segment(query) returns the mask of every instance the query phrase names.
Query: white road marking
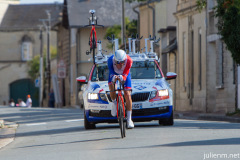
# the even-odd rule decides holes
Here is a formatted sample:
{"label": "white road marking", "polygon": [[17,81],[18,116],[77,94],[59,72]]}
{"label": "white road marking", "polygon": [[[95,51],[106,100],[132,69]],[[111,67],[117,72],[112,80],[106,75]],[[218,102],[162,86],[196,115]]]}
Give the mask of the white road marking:
{"label": "white road marking", "polygon": [[[27,126],[35,126],[44,125],[48,124],[45,122],[41,122],[43,123],[34,123],[24,124]],[[77,122],[85,120],[83,119],[74,119],[70,120],[66,120],[64,121],[68,123],[73,122]]]}
{"label": "white road marking", "polygon": [[26,126],[35,126],[40,125],[44,125],[48,124],[44,122],[42,123],[34,123],[26,124]]}
{"label": "white road marking", "polygon": [[85,119],[75,119],[71,120],[67,120],[64,122],[74,122],[83,121]]}

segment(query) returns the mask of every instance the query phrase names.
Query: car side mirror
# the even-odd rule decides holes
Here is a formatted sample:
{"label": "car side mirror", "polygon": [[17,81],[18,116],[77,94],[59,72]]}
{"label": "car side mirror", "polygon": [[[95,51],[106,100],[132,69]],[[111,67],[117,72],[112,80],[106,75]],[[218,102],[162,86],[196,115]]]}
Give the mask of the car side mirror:
{"label": "car side mirror", "polygon": [[76,81],[82,83],[83,84],[87,84],[88,82],[86,76],[81,76],[77,78],[76,77]]}
{"label": "car side mirror", "polygon": [[168,72],[166,75],[166,80],[176,79],[177,75],[176,73],[172,72]]}

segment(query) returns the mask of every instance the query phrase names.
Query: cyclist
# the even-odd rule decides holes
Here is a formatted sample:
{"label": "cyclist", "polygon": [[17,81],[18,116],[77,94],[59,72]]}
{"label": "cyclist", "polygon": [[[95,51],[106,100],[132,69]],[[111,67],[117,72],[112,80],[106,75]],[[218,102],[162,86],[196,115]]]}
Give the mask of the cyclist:
{"label": "cyclist", "polygon": [[126,102],[127,114],[127,127],[130,128],[134,128],[134,125],[132,119],[132,108],[131,89],[131,78],[130,69],[132,65],[133,62],[131,58],[127,55],[125,51],[119,49],[115,51],[115,54],[110,57],[109,56],[108,62],[109,74],[108,83],[110,92],[111,90],[110,94],[112,101],[112,108],[111,113],[114,118],[117,114],[117,111],[116,92],[112,92],[114,91],[114,83],[112,83],[117,81],[115,80],[119,80],[124,82],[124,97]]}

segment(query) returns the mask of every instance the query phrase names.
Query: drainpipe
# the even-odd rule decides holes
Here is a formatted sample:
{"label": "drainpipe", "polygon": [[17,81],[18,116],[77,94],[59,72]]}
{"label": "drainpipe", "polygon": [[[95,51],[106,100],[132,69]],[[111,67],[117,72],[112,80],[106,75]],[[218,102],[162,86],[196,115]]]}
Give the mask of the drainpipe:
{"label": "drainpipe", "polygon": [[[174,89],[174,104],[175,108],[174,106],[174,112],[176,109],[176,91],[177,93],[176,89],[176,85],[177,81],[175,78]],[[176,71],[177,67],[177,56],[175,51],[172,51],[175,56],[175,73],[177,73],[177,69]]]}
{"label": "drainpipe", "polygon": [[138,35],[140,35],[140,15],[139,11],[138,11],[135,9],[139,7],[139,5],[137,5],[133,7],[133,11],[138,15],[137,30]]}
{"label": "drainpipe", "polygon": [[152,9],[153,19],[153,37],[155,37],[155,8],[151,6],[150,5],[151,0],[150,0],[147,2],[148,8]]}

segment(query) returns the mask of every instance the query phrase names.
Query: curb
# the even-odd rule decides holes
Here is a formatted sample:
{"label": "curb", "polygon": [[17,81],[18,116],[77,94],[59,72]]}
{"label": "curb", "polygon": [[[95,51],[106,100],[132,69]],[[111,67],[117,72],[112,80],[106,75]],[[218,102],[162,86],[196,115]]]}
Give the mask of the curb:
{"label": "curb", "polygon": [[0,129],[3,128],[4,128],[4,120],[0,120]]}
{"label": "curb", "polygon": [[180,113],[176,112],[175,114],[174,112],[174,118],[177,119],[182,119],[195,120],[199,120],[216,121],[222,121],[234,123],[240,123],[240,117],[232,117],[223,115],[211,114],[195,113]]}
{"label": "curb", "polygon": [[16,131],[16,130],[18,126],[16,123],[12,122],[7,122],[3,120],[0,120],[1,125],[5,126],[1,128],[0,129],[0,149],[6,146],[12,142],[13,142],[15,137]]}

